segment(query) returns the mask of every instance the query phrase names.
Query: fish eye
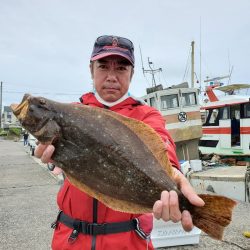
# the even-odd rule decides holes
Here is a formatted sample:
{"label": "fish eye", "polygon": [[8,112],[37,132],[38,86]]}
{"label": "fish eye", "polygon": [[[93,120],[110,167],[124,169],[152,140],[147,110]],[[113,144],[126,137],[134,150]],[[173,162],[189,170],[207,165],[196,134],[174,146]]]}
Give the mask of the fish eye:
{"label": "fish eye", "polygon": [[29,111],[33,112],[35,108],[35,106],[34,105],[30,105],[29,110]]}
{"label": "fish eye", "polygon": [[40,104],[42,105],[46,104],[46,102],[44,98],[40,98],[39,101]]}

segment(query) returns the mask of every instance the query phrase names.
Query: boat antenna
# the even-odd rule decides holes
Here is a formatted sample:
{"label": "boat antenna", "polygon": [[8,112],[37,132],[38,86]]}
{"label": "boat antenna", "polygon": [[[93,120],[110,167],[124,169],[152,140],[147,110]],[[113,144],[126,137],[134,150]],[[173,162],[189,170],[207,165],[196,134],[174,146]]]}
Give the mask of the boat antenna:
{"label": "boat antenna", "polygon": [[228,58],[229,70],[228,85],[231,83],[231,77],[233,69],[233,66],[231,66],[230,57],[230,52],[228,48]]}
{"label": "boat antenna", "polygon": [[139,44],[140,55],[141,59],[142,69],[144,77],[145,77],[144,67],[143,64],[142,53],[140,45]]}
{"label": "boat antenna", "polygon": [[162,68],[154,69],[152,65],[153,65],[153,64],[152,60],[151,62],[148,56],[148,65],[150,69],[143,69],[144,74],[147,73],[151,74],[152,76],[152,87],[156,87],[155,74],[159,72],[162,72]]}
{"label": "boat antenna", "polygon": [[191,47],[190,47],[187,59],[186,66],[184,74],[182,81],[184,82],[187,78],[188,73],[190,65],[189,61],[190,59],[191,51]]}
{"label": "boat antenna", "polygon": [[152,67],[153,63],[153,62],[149,60],[149,56],[148,59],[148,65],[150,69],[145,69],[143,65],[143,60],[142,56],[141,47],[139,46],[140,51],[140,55],[141,59],[142,69],[144,77],[146,77],[145,74],[146,73],[148,73],[152,75],[152,87],[156,87],[155,74],[159,72],[162,72],[162,68],[155,69]]}
{"label": "boat antenna", "polygon": [[231,77],[233,70],[234,67],[232,66],[229,73],[228,80],[228,86],[229,84],[230,82],[231,84]]}

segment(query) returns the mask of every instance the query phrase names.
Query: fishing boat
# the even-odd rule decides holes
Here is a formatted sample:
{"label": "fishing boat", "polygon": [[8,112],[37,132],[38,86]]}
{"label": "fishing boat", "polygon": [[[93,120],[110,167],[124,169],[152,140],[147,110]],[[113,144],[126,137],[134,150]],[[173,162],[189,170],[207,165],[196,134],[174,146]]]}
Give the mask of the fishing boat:
{"label": "fishing boat", "polygon": [[164,88],[160,85],[147,89],[147,94],[141,98],[149,105],[159,110],[163,116],[166,122],[166,127],[175,142],[177,150],[177,155],[180,160],[191,160],[199,158],[198,145],[200,139],[202,135],[202,126],[200,110],[200,106],[198,98],[198,89],[194,88],[190,88],[187,83],[183,83],[178,85],[174,85],[168,88]]}
{"label": "fishing boat", "polygon": [[[213,83],[206,87],[207,100],[208,101],[201,106],[202,120],[203,120],[202,131],[203,135],[199,143],[199,149],[202,154],[215,154],[227,156],[250,156],[250,94],[240,95],[235,92],[242,90],[250,89],[250,84],[232,84],[223,86],[219,83]],[[224,95],[219,97],[216,92],[220,91],[224,92]]]}
{"label": "fishing boat", "polygon": [[[211,154],[216,154],[225,159],[238,160],[242,163],[242,166],[227,166],[215,167],[203,172],[195,173],[190,176],[190,182],[195,189],[203,191],[210,191],[241,201],[250,202],[250,167],[248,167],[250,160],[250,94],[247,94],[247,89],[250,89],[250,84],[236,84],[224,85],[215,78],[206,89],[206,94],[207,100],[201,107],[202,118],[203,122],[202,129],[203,134],[199,144],[199,149],[202,155]],[[246,92],[244,96],[236,92]],[[224,94],[220,96],[219,92]]]}
{"label": "fishing boat", "polygon": [[[192,50],[191,51],[191,85],[190,87],[187,81],[179,84],[164,88],[162,84],[157,84],[155,78],[155,74],[161,72],[161,68],[157,69],[153,68],[153,62],[148,59],[148,63],[149,69],[144,69],[143,60],[142,65],[143,74],[148,73],[152,76],[152,87],[146,89],[147,94],[141,97],[147,104],[159,110],[165,120],[166,127],[173,139],[176,145],[176,152],[179,160],[187,161],[192,160],[199,159],[199,152],[198,147],[199,141],[202,135],[202,125],[199,98],[199,89],[194,88],[194,78],[195,74],[194,69],[194,41],[192,41],[191,46]],[[142,61],[142,55],[141,56]]]}

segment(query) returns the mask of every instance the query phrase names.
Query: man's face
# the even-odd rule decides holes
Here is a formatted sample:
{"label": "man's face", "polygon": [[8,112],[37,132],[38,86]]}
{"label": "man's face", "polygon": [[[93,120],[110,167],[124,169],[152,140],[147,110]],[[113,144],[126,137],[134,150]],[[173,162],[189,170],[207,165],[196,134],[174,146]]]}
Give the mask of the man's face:
{"label": "man's face", "polygon": [[118,56],[110,56],[93,62],[90,66],[92,77],[96,91],[100,96],[103,99],[108,102],[114,102],[120,98],[128,91],[130,83],[133,73],[133,68],[125,58]]}

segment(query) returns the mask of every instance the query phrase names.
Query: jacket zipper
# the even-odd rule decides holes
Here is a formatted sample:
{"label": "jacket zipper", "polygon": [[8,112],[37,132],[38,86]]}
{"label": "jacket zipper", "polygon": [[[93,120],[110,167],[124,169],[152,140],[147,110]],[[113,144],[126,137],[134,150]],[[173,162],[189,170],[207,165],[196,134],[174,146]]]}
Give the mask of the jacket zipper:
{"label": "jacket zipper", "polygon": [[[98,211],[98,200],[94,198],[93,199],[93,223],[97,223]],[[93,235],[92,238],[91,250],[95,250],[96,248],[96,235]],[[105,105],[104,106],[105,109],[109,109],[109,107]]]}
{"label": "jacket zipper", "polygon": [[[93,223],[97,223],[98,205],[98,200],[94,198],[93,199]],[[91,250],[95,250],[96,248],[96,235],[93,235],[92,238]]]}

